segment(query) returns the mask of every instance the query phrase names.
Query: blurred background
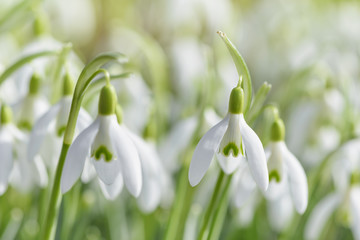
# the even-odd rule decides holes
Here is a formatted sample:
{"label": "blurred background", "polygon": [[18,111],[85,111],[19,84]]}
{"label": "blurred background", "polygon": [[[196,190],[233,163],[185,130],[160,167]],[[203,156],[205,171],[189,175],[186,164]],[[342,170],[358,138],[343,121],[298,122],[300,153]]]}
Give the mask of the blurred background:
{"label": "blurred background", "polygon": [[[129,128],[140,135],[146,136],[149,125],[156,114],[157,128],[154,141],[165,168],[170,175],[168,196],[158,208],[150,213],[141,211],[125,191],[116,201],[107,202],[98,189],[89,184],[82,185],[79,181],[75,187],[80,190],[65,196],[63,202],[78,202],[74,207],[62,207],[58,225],[57,239],[162,239],[178,182],[182,159],[190,158],[196,143],[191,147],[186,145],[202,136],[191,136],[196,124],[191,119],[196,115],[206,93],[206,106],[211,108],[204,131],[226,115],[229,93],[239,80],[236,69],[226,47],[216,33],[219,29],[225,32],[239,50],[248,65],[255,92],[265,81],[273,85],[266,102],[277,105],[286,126],[286,141],[289,149],[297,156],[307,173],[310,192],[308,211],[302,217],[294,212],[284,226],[272,226],[267,217],[267,203],[259,193],[251,206],[240,209],[230,206],[221,239],[303,239],[307,221],[317,203],[330,193],[336,191],[336,171],[331,163],[333,155],[349,141],[359,136],[360,82],[360,2],[341,0],[242,0],[238,1],[224,0],[128,0],[0,0],[0,73],[26,53],[42,49],[56,48],[63,43],[72,42],[80,67],[101,52],[118,51],[128,56],[129,61],[124,69],[133,73],[131,80],[119,84],[119,99],[123,105],[125,122]],[[48,193],[44,190],[22,193],[11,187],[0,199],[0,239],[36,239]],[[181,233],[180,239],[194,239],[194,224],[206,206],[209,190],[202,186],[203,190],[194,192],[194,201],[188,205],[189,215]],[[322,239],[354,239],[348,222],[336,214],[332,214]],[[269,141],[266,111],[252,125],[262,140],[265,147]],[[96,100],[85,107],[92,115],[96,114]],[[2,83],[0,90],[3,100],[9,92],[9,87]],[[74,76],[78,75],[82,68],[75,68]],[[208,176],[208,180],[213,185],[215,180]],[[315,195],[310,194],[312,189],[318,189]]]}

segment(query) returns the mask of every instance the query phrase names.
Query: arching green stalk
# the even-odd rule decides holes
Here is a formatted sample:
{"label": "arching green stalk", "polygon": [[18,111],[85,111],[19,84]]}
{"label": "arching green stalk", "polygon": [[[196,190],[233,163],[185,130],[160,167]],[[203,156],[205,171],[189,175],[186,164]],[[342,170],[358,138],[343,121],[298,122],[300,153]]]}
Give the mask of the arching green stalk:
{"label": "arching green stalk", "polygon": [[43,51],[41,52],[40,52],[28,55],[20,59],[14,63],[4,71],[0,77],[0,85],[10,76],[18,69],[25,65],[26,64],[34,60],[35,59],[48,56],[54,56],[59,54],[59,52],[57,51]]}
{"label": "arching green stalk", "polygon": [[54,237],[56,227],[56,221],[61,201],[60,184],[61,176],[67,153],[74,136],[75,128],[83,97],[87,88],[96,75],[100,73],[104,73],[108,76],[104,70],[99,70],[100,67],[111,61],[123,62],[127,60],[124,55],[117,53],[106,53],[100,55],[87,64],[80,75],[75,88],[70,111],[69,117],[64,136],[63,144],[57,167],[49,204],[46,217],[41,229],[42,229],[41,239],[46,240],[53,239]]}

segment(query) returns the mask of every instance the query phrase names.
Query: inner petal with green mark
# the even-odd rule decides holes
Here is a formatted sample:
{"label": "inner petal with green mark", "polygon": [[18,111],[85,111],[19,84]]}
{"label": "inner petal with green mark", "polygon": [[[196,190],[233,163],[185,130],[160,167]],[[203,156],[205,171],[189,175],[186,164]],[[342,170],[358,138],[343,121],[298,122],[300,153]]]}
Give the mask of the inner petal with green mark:
{"label": "inner petal with green mark", "polygon": [[269,174],[269,180],[270,182],[273,178],[276,182],[280,182],[281,180],[281,178],[279,172],[276,170],[272,170]]}
{"label": "inner petal with green mark", "polygon": [[225,156],[229,156],[231,152],[234,157],[237,157],[239,153],[239,149],[237,145],[233,142],[228,143],[224,149],[223,147],[223,153]]}
{"label": "inner petal with green mark", "polygon": [[106,162],[110,162],[112,159],[113,158],[113,154],[105,147],[107,146],[102,145],[101,146],[100,145],[94,153],[93,156],[96,160],[100,160],[101,159],[101,155],[103,155],[104,159]]}

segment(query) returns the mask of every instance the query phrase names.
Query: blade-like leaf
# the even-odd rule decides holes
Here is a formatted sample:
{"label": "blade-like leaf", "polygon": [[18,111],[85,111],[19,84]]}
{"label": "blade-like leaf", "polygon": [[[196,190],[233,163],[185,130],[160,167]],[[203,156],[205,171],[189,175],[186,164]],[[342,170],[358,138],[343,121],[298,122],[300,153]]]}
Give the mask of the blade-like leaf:
{"label": "blade-like leaf", "polygon": [[246,64],[243,58],[232,42],[229,40],[225,33],[218,31],[218,33],[225,43],[232,57],[238,73],[240,78],[241,75],[243,80],[242,82],[242,86],[244,90],[245,95],[244,104],[244,114],[249,110],[251,102],[252,92],[252,86],[250,74]]}

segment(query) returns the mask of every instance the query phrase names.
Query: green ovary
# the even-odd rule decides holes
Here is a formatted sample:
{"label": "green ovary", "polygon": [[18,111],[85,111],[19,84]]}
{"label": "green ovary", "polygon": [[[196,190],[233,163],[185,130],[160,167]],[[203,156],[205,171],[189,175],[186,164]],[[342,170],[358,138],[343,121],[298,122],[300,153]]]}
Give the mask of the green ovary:
{"label": "green ovary", "polygon": [[104,155],[104,158],[106,162],[110,162],[112,159],[112,153],[108,151],[108,149],[104,146],[103,145],[99,147],[96,151],[94,155],[94,156],[96,160],[100,160],[101,155]]}
{"label": "green ovary", "polygon": [[281,179],[280,176],[279,172],[276,170],[274,170],[270,172],[269,177],[269,181],[270,181],[274,178],[276,182],[280,182]]}
{"label": "green ovary", "polygon": [[231,149],[232,151],[232,153],[234,157],[237,157],[239,153],[239,149],[236,145],[235,143],[231,142],[229,143],[228,143],[226,147],[223,149],[223,153],[225,156],[229,156]]}

